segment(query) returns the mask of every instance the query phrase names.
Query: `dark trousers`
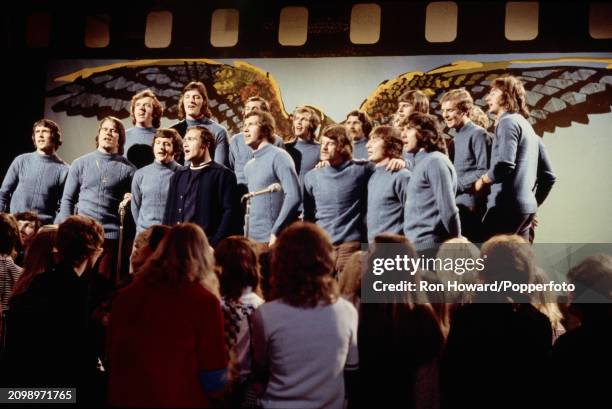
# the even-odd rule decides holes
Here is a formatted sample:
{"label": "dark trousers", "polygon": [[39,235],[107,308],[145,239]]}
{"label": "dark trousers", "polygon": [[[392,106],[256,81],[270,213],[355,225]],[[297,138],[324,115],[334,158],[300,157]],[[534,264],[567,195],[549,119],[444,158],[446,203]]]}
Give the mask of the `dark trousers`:
{"label": "dark trousers", "polygon": [[488,209],[483,219],[483,229],[484,235],[483,240],[487,240],[492,237],[499,234],[515,234],[520,236],[529,242],[529,234],[534,213],[520,213],[512,210],[495,207]]}
{"label": "dark trousers", "polygon": [[473,243],[480,243],[483,241],[482,222],[484,211],[477,209],[472,209],[462,205],[458,205],[461,228],[461,234]]}

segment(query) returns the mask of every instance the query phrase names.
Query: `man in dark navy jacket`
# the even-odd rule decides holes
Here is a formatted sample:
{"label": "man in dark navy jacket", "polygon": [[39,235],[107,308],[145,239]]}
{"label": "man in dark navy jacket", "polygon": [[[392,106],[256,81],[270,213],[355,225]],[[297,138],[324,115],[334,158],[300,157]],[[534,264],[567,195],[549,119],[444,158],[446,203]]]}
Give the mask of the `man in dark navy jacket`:
{"label": "man in dark navy jacket", "polygon": [[236,178],[233,172],[224,166],[212,161],[209,149],[216,143],[213,134],[205,127],[198,125],[189,128],[183,140],[183,147],[186,160],[190,162],[190,166],[176,171],[170,180],[169,192],[165,210],[164,223],[169,225],[184,222],[192,222],[201,226],[205,232],[212,246],[216,244],[236,231],[237,207]]}

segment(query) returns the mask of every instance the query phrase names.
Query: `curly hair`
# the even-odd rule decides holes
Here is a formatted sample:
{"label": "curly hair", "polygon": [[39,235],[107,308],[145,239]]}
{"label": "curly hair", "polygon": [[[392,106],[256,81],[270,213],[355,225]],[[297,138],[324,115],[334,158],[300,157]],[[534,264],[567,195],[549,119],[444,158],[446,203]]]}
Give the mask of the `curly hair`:
{"label": "curly hair", "polygon": [[417,131],[416,135],[419,147],[424,148],[426,152],[432,152],[437,151],[448,155],[446,143],[440,131],[440,126],[438,120],[434,115],[417,112],[413,112],[405,121],[405,126],[415,129]]}
{"label": "curly hair", "polygon": [[321,302],[328,304],[334,303],[339,295],[338,285],[332,274],[334,270],[333,248],[330,237],[321,227],[309,222],[296,222],[282,232],[272,250],[271,273],[272,299],[281,299],[286,303],[296,307],[313,308]]}

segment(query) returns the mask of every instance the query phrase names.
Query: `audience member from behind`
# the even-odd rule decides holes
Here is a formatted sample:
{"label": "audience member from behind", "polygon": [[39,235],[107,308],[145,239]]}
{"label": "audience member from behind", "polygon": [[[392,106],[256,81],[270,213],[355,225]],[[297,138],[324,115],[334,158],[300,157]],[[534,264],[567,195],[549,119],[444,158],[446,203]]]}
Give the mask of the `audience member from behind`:
{"label": "audience member from behind", "polygon": [[236,406],[241,402],[242,388],[251,372],[252,364],[251,313],[264,302],[259,284],[261,279],[257,257],[254,245],[249,239],[241,236],[232,236],[221,241],[215,250],[215,257],[220,277],[221,295],[222,293],[221,306],[224,314],[225,334],[226,345],[233,354],[239,374],[235,390]]}
{"label": "audience member from behind", "polygon": [[10,297],[14,287],[17,282],[19,277],[22,272],[22,268],[15,264],[14,259],[17,253],[16,250],[20,242],[20,234],[17,222],[13,215],[5,213],[0,213],[0,306],[3,311],[7,311]]}
{"label": "audience member from behind", "polygon": [[339,282],[339,288],[341,296],[349,301],[354,305],[357,310],[359,308],[361,297],[361,284],[363,275],[365,272],[365,264],[364,259],[367,254],[366,252],[361,250],[352,254],[347,261],[343,269],[339,274],[338,280]]}
{"label": "audience member from behind", "polygon": [[[442,264],[436,264],[436,269],[435,274],[439,281],[444,284],[447,289],[444,293],[444,302],[436,312],[441,323],[443,333],[447,336],[451,323],[452,315],[458,306],[471,302],[475,294],[470,291],[456,291],[448,290],[447,283],[451,282],[466,283],[476,283],[478,280],[478,265],[476,260],[480,257],[480,250],[472,242],[471,244],[465,237],[449,239],[440,246],[436,255],[436,260],[441,260]],[[441,268],[447,260],[454,260],[455,270],[448,270]]]}
{"label": "audience member from behind", "polygon": [[[443,407],[457,407],[488,408],[492,407],[515,408],[524,405],[524,398],[530,396],[530,406],[544,406],[546,389],[542,387],[541,376],[542,368],[546,367],[551,345],[552,331],[549,319],[532,305],[529,295],[512,292],[494,295],[489,291],[487,295],[477,294],[473,303],[462,306],[453,315],[442,367]],[[482,248],[481,256],[485,261],[479,278],[485,283],[508,279],[518,284],[532,283],[535,269],[534,256],[528,244],[518,236],[497,236],[485,243]],[[474,385],[478,385],[478,390],[474,390]]]}
{"label": "audience member from behind", "polygon": [[[422,408],[439,406],[438,366],[444,338],[433,309],[426,299],[420,298],[418,293],[394,291],[386,291],[382,299],[371,302],[364,298],[360,304],[358,336],[361,384],[359,390],[364,392],[358,401],[365,407],[389,407]],[[374,246],[369,257],[370,261],[398,256],[417,259],[418,255],[412,244],[405,237],[395,234],[380,234],[374,240]],[[385,283],[419,280],[408,271],[392,269],[384,272]],[[362,286],[372,288],[374,279],[379,281],[380,277],[367,272]]]}
{"label": "audience member from behind", "polygon": [[10,380],[15,386],[50,386],[70,385],[78,390],[77,403],[90,405],[100,404],[102,399],[101,374],[97,368],[102,352],[100,329],[92,318],[93,311],[108,295],[110,286],[91,270],[101,254],[104,237],[103,227],[92,218],[78,215],[68,217],[58,228],[56,240],[59,263],[36,276],[26,291],[11,300],[11,312],[7,330],[7,354],[9,358]]}
{"label": "audience member from behind", "polygon": [[170,229],[170,227],[166,225],[155,225],[146,229],[137,235],[134,242],[134,246],[130,260],[131,274],[137,274],[146,263],[153,253],[156,251],[157,247]]}
{"label": "audience member from behind", "polygon": [[[272,289],[274,301],[263,304],[253,314],[253,343],[255,368],[269,375],[266,389],[261,399],[262,407],[306,408],[344,408],[345,396],[351,399],[353,378],[358,365],[357,336],[357,312],[350,302],[340,298],[337,284],[332,275],[334,269],[333,250],[330,239],[323,229],[313,224],[298,222],[283,230],[272,250]],[[343,370],[346,378],[346,396]]]}
{"label": "audience member from behind", "polygon": [[[552,344],[557,340],[559,336],[565,333],[565,328],[562,322],[564,317],[558,305],[557,301],[556,292],[552,291],[542,291],[544,290],[535,292],[533,297],[532,304],[542,313],[548,317],[551,323],[553,333]],[[551,281],[546,272],[537,266],[534,276],[534,283],[542,285]]]}
{"label": "audience member from behind", "polygon": [[212,250],[202,229],[193,223],[182,223],[172,227],[159,244],[156,250],[139,272],[133,283],[120,291],[114,300],[110,319],[108,340],[110,377],[109,382],[109,402],[111,406],[126,407],[212,407],[222,393],[227,380],[228,356],[224,341],[223,317],[218,296],[218,281],[214,271],[214,258]]}
{"label": "audience member from behind", "polygon": [[48,269],[59,261],[55,244],[58,229],[58,225],[45,225],[39,229],[32,240],[30,245],[25,253],[23,271],[14,287],[12,295],[13,298],[26,291],[35,277]]}
{"label": "audience member from behind", "polygon": [[589,257],[570,269],[567,276],[569,281],[575,285],[575,291],[570,295],[571,307],[580,315],[581,325],[559,337],[553,348],[552,361],[552,385],[565,393],[556,395],[558,401],[554,402],[557,407],[604,407],[609,399],[609,376],[604,375],[612,366],[612,355],[610,348],[612,341],[612,256],[605,254],[598,254]]}

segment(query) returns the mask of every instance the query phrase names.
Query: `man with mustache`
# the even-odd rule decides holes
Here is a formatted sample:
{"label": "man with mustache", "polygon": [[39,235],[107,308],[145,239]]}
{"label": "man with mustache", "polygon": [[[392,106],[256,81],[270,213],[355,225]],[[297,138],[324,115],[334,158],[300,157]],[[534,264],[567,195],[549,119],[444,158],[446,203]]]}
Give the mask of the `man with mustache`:
{"label": "man with mustache", "polygon": [[353,145],[353,159],[363,160],[368,159],[368,153],[366,145],[367,145],[369,136],[372,129],[372,124],[368,116],[365,112],[358,110],[352,110],[347,116],[345,122],[345,126]]}
{"label": "man with mustache", "polygon": [[107,278],[113,278],[117,261],[120,224],[119,211],[119,205],[125,194],[129,192],[133,176],[137,168],[123,156],[123,149],[126,139],[124,126],[118,118],[107,116],[101,122],[95,140],[97,149],[76,159],[70,169],[61,202],[60,210],[54,223],[62,223],[69,215],[77,214],[91,217],[102,225],[104,229],[104,249],[99,261],[98,272]]}

